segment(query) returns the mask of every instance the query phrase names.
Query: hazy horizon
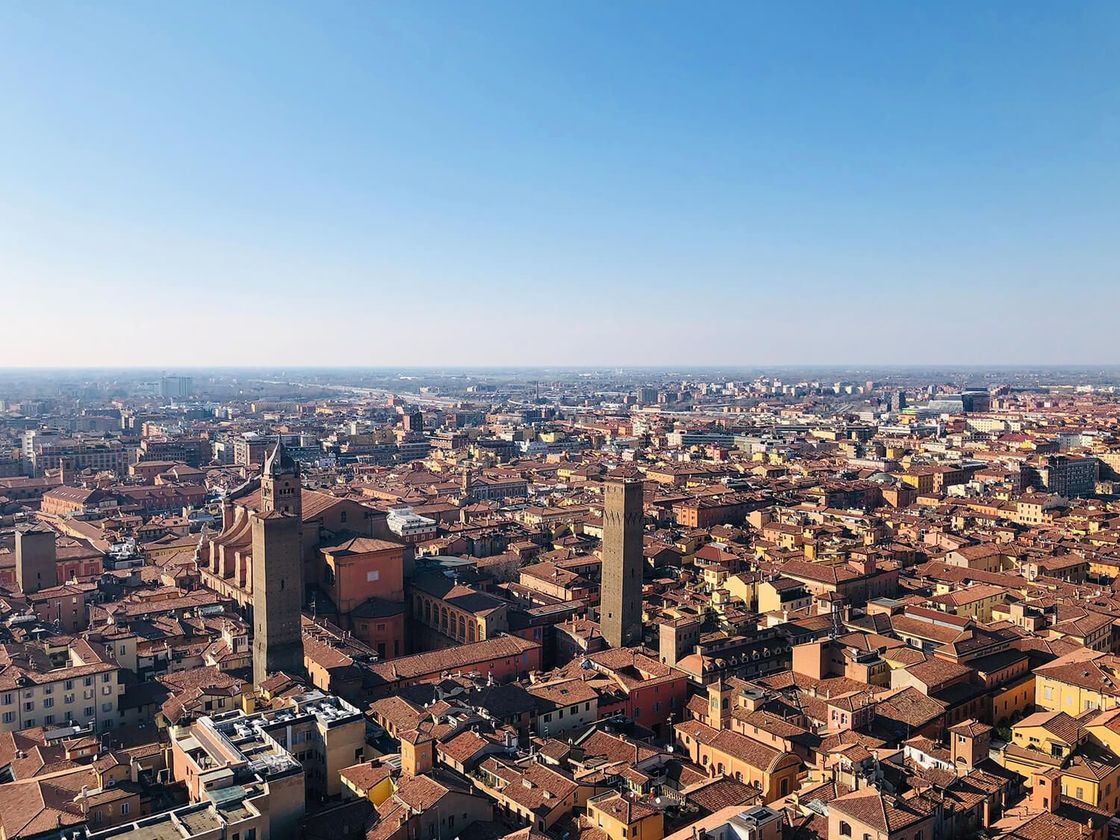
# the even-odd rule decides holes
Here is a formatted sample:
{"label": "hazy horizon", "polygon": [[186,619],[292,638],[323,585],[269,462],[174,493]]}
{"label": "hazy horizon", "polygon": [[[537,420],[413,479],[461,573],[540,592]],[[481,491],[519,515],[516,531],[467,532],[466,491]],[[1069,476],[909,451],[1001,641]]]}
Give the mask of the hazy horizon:
{"label": "hazy horizon", "polygon": [[845,363],[801,364],[698,363],[666,365],[551,364],[511,365],[460,365],[448,364],[414,365],[182,365],[178,366],[140,365],[0,367],[0,374],[15,373],[39,374],[60,373],[131,373],[164,376],[208,374],[305,372],[310,373],[382,373],[441,372],[466,373],[505,372],[643,372],[673,374],[689,372],[734,372],[764,375],[768,372],[842,372],[846,373],[903,372],[944,373],[959,371],[995,374],[1003,372],[1027,373],[1032,372],[1086,373],[1101,372],[1120,372],[1120,364],[955,364]]}

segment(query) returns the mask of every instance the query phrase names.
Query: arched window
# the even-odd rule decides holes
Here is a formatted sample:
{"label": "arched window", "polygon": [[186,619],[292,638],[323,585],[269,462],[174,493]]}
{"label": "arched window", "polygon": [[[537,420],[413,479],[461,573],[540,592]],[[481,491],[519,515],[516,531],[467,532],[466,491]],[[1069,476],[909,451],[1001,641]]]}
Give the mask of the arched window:
{"label": "arched window", "polygon": [[841,836],[850,837],[852,836],[852,830],[850,825],[845,821],[841,821],[839,825],[839,832]]}

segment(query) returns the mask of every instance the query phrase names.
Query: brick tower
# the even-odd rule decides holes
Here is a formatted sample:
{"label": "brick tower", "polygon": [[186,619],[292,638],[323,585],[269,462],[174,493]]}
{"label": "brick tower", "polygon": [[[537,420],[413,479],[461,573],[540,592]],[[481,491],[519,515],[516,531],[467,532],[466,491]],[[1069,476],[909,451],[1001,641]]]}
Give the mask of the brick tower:
{"label": "brick tower", "polygon": [[643,524],[643,483],[639,480],[609,480],[604,486],[604,529],[602,555],[600,626],[603,637],[613,647],[618,648],[640,644],[642,640]]}
{"label": "brick tower", "polygon": [[266,459],[261,481],[261,510],[252,518],[253,598],[253,679],[258,686],[271,674],[280,671],[293,675],[302,674],[304,667],[301,628],[301,610],[303,599],[303,586],[301,481],[298,463],[285,451],[280,439]]}

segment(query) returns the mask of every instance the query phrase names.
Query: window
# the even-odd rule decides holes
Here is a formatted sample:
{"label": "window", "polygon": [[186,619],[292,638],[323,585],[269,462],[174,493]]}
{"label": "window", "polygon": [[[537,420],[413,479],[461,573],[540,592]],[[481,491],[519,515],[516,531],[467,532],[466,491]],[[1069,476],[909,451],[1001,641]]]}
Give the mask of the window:
{"label": "window", "polygon": [[89,707],[84,707],[84,716],[87,718],[91,718],[95,715],[95,710],[93,706]]}
{"label": "window", "polygon": [[841,836],[850,837],[852,836],[852,830],[850,824],[842,820],[839,825],[839,832]]}
{"label": "window", "polygon": [[121,804],[120,811],[122,815],[127,815],[129,812],[129,807],[130,809],[129,803],[125,802]]}
{"label": "window", "polygon": [[14,712],[4,712],[2,719],[4,723],[10,723],[14,722],[15,717]]}

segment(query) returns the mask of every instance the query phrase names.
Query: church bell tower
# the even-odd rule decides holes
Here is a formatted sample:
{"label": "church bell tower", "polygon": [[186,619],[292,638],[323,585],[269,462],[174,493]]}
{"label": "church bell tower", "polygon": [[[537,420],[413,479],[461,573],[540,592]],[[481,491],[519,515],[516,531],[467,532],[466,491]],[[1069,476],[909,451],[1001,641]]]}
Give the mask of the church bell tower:
{"label": "church bell tower", "polygon": [[252,519],[253,593],[253,679],[258,686],[271,674],[280,671],[298,677],[304,670],[301,616],[304,589],[303,584],[301,479],[299,465],[285,450],[282,440],[278,438],[275,449],[266,457],[261,482],[261,509]]}

